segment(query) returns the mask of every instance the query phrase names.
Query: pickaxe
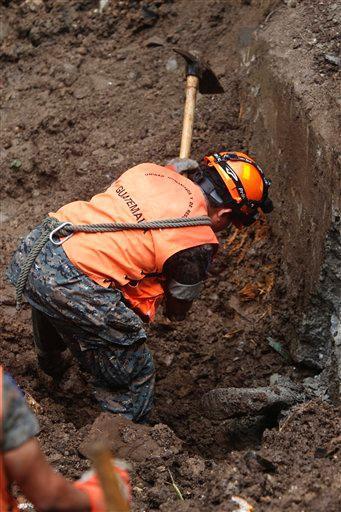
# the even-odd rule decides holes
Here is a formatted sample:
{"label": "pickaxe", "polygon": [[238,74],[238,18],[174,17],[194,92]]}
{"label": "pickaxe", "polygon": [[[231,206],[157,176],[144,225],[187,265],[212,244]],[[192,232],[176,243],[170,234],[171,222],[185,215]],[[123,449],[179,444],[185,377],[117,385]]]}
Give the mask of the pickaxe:
{"label": "pickaxe", "polygon": [[180,158],[189,158],[192,139],[196,99],[198,89],[201,94],[219,94],[225,92],[218,79],[207,63],[190,53],[178,48],[172,49],[186,60],[186,95],[180,151]]}

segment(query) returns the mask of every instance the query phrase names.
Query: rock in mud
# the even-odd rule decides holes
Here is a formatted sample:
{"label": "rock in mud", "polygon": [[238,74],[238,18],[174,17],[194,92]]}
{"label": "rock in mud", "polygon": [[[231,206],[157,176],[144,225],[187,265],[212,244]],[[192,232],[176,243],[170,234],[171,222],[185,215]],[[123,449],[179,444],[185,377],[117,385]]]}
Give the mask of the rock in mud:
{"label": "rock in mud", "polygon": [[302,388],[286,378],[281,377],[277,377],[277,382],[269,386],[250,388],[217,388],[207,393],[202,400],[205,415],[214,419],[224,419],[252,415],[257,415],[275,412],[285,409],[305,400],[306,396]]}
{"label": "rock in mud", "polygon": [[178,69],[178,65],[177,61],[175,57],[171,57],[167,60],[166,65],[166,70],[169,72],[174,72]]}
{"label": "rock in mud", "polygon": [[109,413],[102,413],[95,421],[91,427],[88,434],[79,448],[80,453],[86,457],[90,457],[91,449],[94,443],[100,440],[109,446],[113,454],[117,457],[122,458],[130,462],[141,462],[152,459],[167,458],[178,453],[181,449],[182,443],[175,435],[169,427],[162,424],[158,424],[152,427],[134,423],[122,416]]}
{"label": "rock in mud", "polygon": [[186,478],[196,480],[201,477],[205,470],[205,461],[198,456],[192,456],[194,457],[189,457],[184,460],[180,467],[179,471],[182,476]]}
{"label": "rock in mud", "polygon": [[155,37],[151,37],[145,42],[145,46],[148,47],[158,47],[166,45],[165,44],[165,42],[161,37],[157,36],[153,36]]}
{"label": "rock in mud", "polygon": [[83,99],[89,96],[90,92],[88,88],[84,87],[78,87],[80,88],[76,88],[73,92],[74,97],[77,99]]}
{"label": "rock in mud", "polygon": [[339,67],[341,66],[341,58],[335,55],[331,54],[325,54],[325,60],[329,63]]}

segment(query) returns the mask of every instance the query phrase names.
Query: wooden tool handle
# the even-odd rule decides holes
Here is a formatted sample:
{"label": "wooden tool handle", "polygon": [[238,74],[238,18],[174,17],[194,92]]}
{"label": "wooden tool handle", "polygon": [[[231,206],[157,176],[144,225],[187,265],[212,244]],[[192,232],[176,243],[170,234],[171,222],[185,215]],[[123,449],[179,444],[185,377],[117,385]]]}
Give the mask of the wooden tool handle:
{"label": "wooden tool handle", "polygon": [[111,454],[110,450],[101,444],[98,444],[91,449],[91,457],[104,494],[107,508],[107,512],[130,512],[130,507],[129,503],[122,494],[119,484],[119,478],[114,471]]}
{"label": "wooden tool handle", "polygon": [[196,99],[199,81],[198,77],[192,75],[188,75],[186,83],[186,98],[184,112],[182,135],[181,139],[180,154],[180,158],[189,158],[191,146],[193,130],[194,119]]}

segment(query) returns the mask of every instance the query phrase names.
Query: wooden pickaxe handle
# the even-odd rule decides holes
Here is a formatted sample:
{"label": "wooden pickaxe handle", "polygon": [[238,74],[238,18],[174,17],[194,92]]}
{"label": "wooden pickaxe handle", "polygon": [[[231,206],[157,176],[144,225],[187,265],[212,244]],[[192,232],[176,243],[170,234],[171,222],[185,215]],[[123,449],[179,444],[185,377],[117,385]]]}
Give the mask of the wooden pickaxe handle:
{"label": "wooden pickaxe handle", "polygon": [[180,158],[190,158],[190,152],[192,139],[196,100],[199,83],[199,79],[197,76],[189,75],[188,74],[186,82],[186,96],[184,112],[182,133],[180,151]]}
{"label": "wooden pickaxe handle", "polygon": [[91,455],[92,460],[103,491],[107,508],[107,512],[130,512],[130,507],[129,503],[122,494],[119,484],[119,477],[114,473],[111,454],[110,450],[101,444],[93,447]]}

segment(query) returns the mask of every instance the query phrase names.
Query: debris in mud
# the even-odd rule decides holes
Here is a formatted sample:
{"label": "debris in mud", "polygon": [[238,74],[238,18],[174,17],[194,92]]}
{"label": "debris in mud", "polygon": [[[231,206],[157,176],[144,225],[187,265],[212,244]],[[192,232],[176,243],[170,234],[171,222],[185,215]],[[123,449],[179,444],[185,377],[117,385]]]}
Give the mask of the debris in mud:
{"label": "debris in mud", "polygon": [[285,359],[288,361],[292,360],[291,359],[289,352],[284,348],[281,342],[275,340],[271,337],[269,336],[267,339],[270,347],[272,348],[278,353]]}
{"label": "debris in mud", "polygon": [[99,3],[99,12],[102,13],[107,6],[109,2],[109,0],[100,0]]}
{"label": "debris in mud", "polygon": [[43,409],[41,405],[34,399],[30,393],[26,392],[25,395],[26,400],[28,404],[33,410],[36,414],[40,413],[40,415],[43,411]]}
{"label": "debris in mud", "polygon": [[184,500],[183,496],[179,487],[176,483],[172,474],[170,470],[168,468],[168,472],[171,479],[171,484],[173,487],[178,497],[181,501],[185,501]]}
{"label": "debris in mud", "polygon": [[250,452],[246,452],[245,457],[246,462],[248,463],[249,467],[253,466],[254,470],[259,471],[257,472],[262,471],[268,473],[274,473],[277,471],[277,467],[273,462],[266,458],[262,456],[258,453],[254,451],[248,451]]}
{"label": "debris in mud", "polygon": [[23,502],[25,503],[19,503],[18,508],[20,510],[24,510],[30,512],[35,512],[35,510],[32,504],[28,502]]}
{"label": "debris in mud", "polygon": [[203,397],[202,402],[205,414],[209,417],[216,419],[222,419],[250,415],[256,415],[276,412],[285,409],[305,400],[306,395],[300,386],[295,384],[288,379],[283,377],[279,377],[277,383],[267,387],[247,388],[218,388],[209,392]]}
{"label": "debris in mud", "polygon": [[21,160],[17,159],[13,159],[15,160],[12,160],[10,164],[10,168],[15,170],[20,168],[22,165],[22,164]]}
{"label": "debris in mud", "polygon": [[231,501],[237,504],[239,507],[238,509],[234,509],[234,512],[253,512],[254,509],[252,505],[251,505],[244,499],[236,496],[232,496]]}

